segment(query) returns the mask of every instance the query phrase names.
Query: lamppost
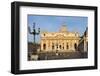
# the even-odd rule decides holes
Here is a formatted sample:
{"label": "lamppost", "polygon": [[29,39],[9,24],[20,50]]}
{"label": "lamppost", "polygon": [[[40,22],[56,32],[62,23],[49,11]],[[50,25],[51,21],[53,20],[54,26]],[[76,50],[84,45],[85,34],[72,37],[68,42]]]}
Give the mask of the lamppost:
{"label": "lamppost", "polygon": [[38,32],[36,32],[35,23],[33,23],[33,26],[32,33],[29,26],[28,29],[29,33],[33,35],[34,42],[32,43],[34,43],[33,46],[32,50],[30,54],[31,58],[29,59],[33,59],[37,60],[38,58],[37,52],[37,48],[38,48],[36,43],[35,42],[35,36],[40,34],[40,28],[38,28]]}
{"label": "lamppost", "polygon": [[40,28],[38,28],[38,32],[36,32],[35,25],[35,23],[33,23],[33,29],[32,33],[29,27],[29,33],[33,35],[34,39],[34,45],[35,43],[35,36],[40,34]]}

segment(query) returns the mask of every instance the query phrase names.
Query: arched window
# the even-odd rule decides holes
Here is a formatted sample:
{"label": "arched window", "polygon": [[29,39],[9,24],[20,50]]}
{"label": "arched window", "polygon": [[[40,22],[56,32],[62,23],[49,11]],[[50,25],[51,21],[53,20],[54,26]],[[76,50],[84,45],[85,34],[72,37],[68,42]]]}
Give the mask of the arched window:
{"label": "arched window", "polygon": [[69,46],[67,44],[67,49],[69,49]]}
{"label": "arched window", "polygon": [[59,45],[60,50],[61,49],[61,45]]}
{"label": "arched window", "polygon": [[63,48],[64,50],[64,45]]}
{"label": "arched window", "polygon": [[54,49],[54,43],[52,43],[52,49]]}
{"label": "arched window", "polygon": [[63,42],[63,47],[62,47],[64,50],[64,44]]}
{"label": "arched window", "polygon": [[58,44],[57,42],[56,47],[58,50]]}
{"label": "arched window", "polygon": [[68,51],[69,47],[68,42],[66,46],[66,47]]}
{"label": "arched window", "polygon": [[43,48],[45,51],[46,47],[46,44],[43,44]]}
{"label": "arched window", "polygon": [[52,49],[54,49],[54,45],[53,44]]}
{"label": "arched window", "polygon": [[76,51],[77,48],[77,44],[75,42],[74,47]]}

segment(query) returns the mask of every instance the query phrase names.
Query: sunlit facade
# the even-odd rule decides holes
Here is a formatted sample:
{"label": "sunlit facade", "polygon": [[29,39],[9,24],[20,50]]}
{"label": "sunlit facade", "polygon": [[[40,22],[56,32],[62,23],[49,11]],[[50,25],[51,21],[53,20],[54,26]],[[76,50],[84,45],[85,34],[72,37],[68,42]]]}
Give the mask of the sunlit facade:
{"label": "sunlit facade", "polygon": [[77,32],[69,32],[66,26],[67,25],[62,25],[58,32],[43,32],[39,35],[41,35],[40,47],[42,48],[40,50],[43,52],[52,52],[50,51],[57,52],[73,52],[77,50],[79,44],[80,38],[79,33]]}

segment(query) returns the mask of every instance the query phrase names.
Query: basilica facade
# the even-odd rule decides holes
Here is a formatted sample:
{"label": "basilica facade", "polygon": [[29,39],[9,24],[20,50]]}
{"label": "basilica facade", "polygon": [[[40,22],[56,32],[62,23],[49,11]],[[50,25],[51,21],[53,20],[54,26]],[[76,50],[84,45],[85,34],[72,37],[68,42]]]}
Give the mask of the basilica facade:
{"label": "basilica facade", "polygon": [[40,36],[41,36],[40,47],[41,52],[72,52],[77,51],[80,43],[81,38],[80,37],[78,32],[69,32],[66,26],[67,25],[62,25],[59,30],[58,32],[42,32]]}

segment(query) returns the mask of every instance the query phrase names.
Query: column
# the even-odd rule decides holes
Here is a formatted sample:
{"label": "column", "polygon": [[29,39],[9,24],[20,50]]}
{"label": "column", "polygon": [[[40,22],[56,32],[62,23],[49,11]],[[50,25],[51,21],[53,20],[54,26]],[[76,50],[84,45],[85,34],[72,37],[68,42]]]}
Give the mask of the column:
{"label": "column", "polygon": [[43,40],[41,40],[41,50],[43,50]]}
{"label": "column", "polygon": [[50,40],[48,40],[48,48],[50,51]]}
{"label": "column", "polygon": [[50,51],[48,49],[48,40],[46,40],[46,51]]}
{"label": "column", "polygon": [[57,50],[57,46],[56,43],[57,45],[57,40],[55,40],[55,51]]}
{"label": "column", "polygon": [[62,38],[61,45],[61,51],[65,50],[63,49],[64,45],[63,44],[64,42]]}
{"label": "column", "polygon": [[70,50],[72,50],[73,49],[72,44],[72,40],[70,40]]}
{"label": "column", "polygon": [[75,41],[73,39],[72,41],[72,49],[74,52],[75,48],[74,50],[74,45]]}
{"label": "column", "polygon": [[66,49],[66,40],[64,40],[64,52]]}
{"label": "column", "polygon": [[52,40],[50,40],[50,51],[52,51]]}

